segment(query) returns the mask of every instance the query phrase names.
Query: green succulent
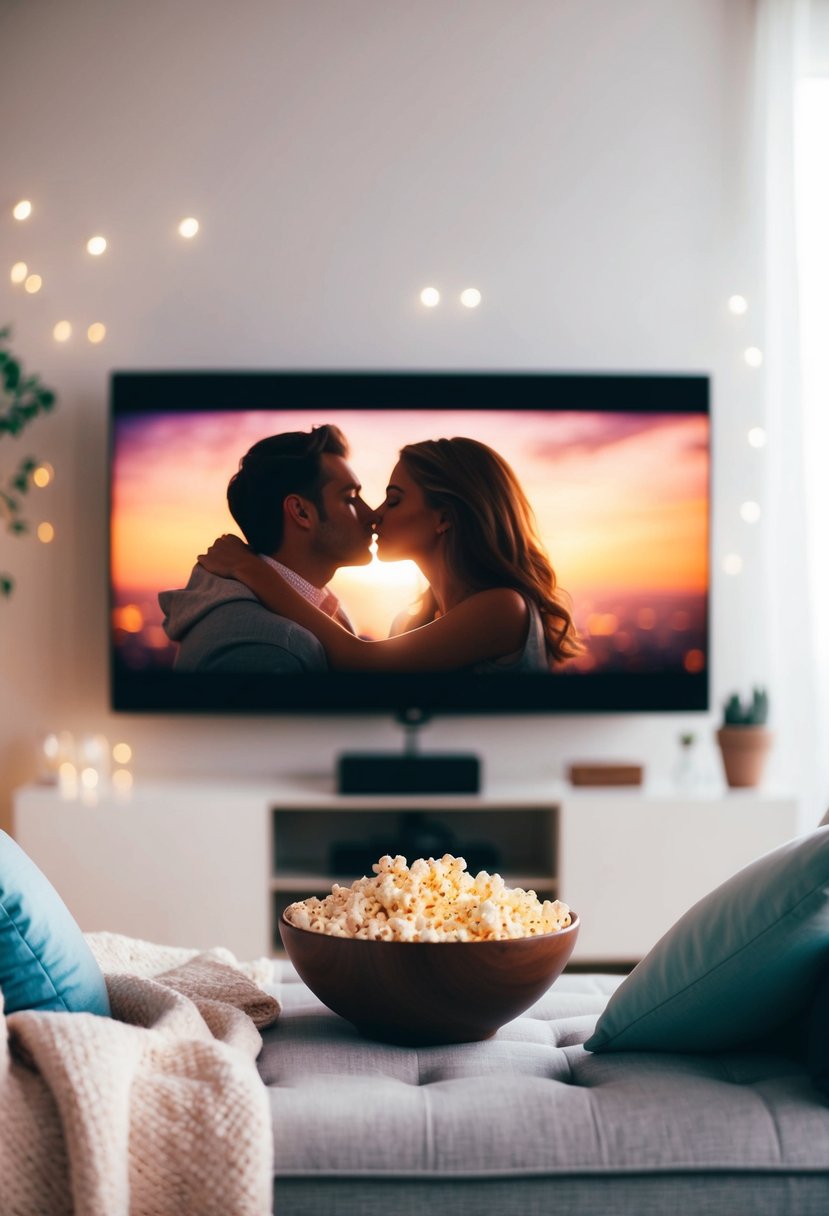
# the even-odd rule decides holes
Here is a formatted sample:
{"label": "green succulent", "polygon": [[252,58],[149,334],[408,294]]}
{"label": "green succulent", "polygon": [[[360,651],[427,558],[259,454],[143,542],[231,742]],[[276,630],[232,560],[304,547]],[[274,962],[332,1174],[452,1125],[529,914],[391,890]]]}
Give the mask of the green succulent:
{"label": "green succulent", "polygon": [[769,704],[767,691],[760,687],[755,687],[752,692],[751,699],[743,703],[738,693],[732,694],[724,704],[724,725],[764,725],[768,717]]}
{"label": "green succulent", "polygon": [[[6,436],[17,439],[25,428],[37,417],[53,408],[56,401],[56,393],[42,385],[38,375],[25,376],[20,362],[9,349],[10,327],[0,329],[0,440]],[[0,478],[0,520],[5,522],[6,531],[16,537],[28,533],[28,523],[24,517],[22,500],[29,490],[38,461],[31,455],[19,460],[5,479]],[[9,597],[14,587],[14,579],[6,570],[0,570],[0,596]]]}

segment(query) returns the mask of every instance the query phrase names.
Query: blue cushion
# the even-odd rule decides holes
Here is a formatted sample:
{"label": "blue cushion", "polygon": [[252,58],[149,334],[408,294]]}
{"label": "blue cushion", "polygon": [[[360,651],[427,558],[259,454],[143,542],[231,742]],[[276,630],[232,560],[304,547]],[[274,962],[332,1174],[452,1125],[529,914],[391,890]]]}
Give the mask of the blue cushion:
{"label": "blue cushion", "polygon": [[49,881],[11,837],[0,830],[0,982],[6,1013],[26,1009],[85,1012],[108,1016],[110,1009],[104,978],[75,920]]}
{"label": "blue cushion", "polygon": [[822,972],[829,959],[829,825],[786,844],[751,863],[691,908],[661,939],[616,991],[585,1046],[591,1051],[719,1051],[747,1046],[779,1028],[784,1022],[809,1008]]}

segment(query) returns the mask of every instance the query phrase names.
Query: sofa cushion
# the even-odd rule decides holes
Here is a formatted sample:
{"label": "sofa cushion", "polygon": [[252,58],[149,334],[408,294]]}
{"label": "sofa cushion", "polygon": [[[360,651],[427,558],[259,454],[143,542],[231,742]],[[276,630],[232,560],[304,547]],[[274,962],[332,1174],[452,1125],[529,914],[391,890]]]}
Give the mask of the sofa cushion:
{"label": "sofa cushion", "polygon": [[675,1210],[686,1216],[721,1211],[737,1216],[824,1214],[829,1203],[829,1119],[801,1064],[778,1054],[737,1052],[706,1056],[656,1053],[593,1055],[582,1047],[620,977],[563,975],[536,1004],[485,1042],[415,1049],[372,1042],[324,1007],[283,963],[282,1017],[265,1035],[259,1070],[270,1091],[275,1157],[274,1193],[280,1216],[326,1211],[327,1216],[363,1216],[393,1203],[396,1212],[420,1216],[445,1207],[455,1212],[496,1211],[505,1216],[533,1211],[630,1216]]}
{"label": "sofa cushion", "polygon": [[80,1012],[109,1015],[110,1009],[104,978],[75,920],[49,881],[11,837],[0,830],[0,982],[6,1014],[23,1009]]}
{"label": "sofa cushion", "polygon": [[692,907],[659,941],[614,994],[586,1045],[589,1051],[723,1051],[759,1042],[805,1010],[813,998],[822,967],[829,957],[829,826],[794,840],[752,862]]}

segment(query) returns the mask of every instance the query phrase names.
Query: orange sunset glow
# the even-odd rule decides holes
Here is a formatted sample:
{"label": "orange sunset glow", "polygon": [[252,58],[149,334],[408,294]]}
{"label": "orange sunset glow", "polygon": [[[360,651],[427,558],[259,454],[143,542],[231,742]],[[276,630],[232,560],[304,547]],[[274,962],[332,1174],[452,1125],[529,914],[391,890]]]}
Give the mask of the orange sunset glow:
{"label": "orange sunset glow", "polygon": [[[333,421],[345,432],[351,447],[350,462],[363,485],[364,500],[379,506],[400,448],[407,442],[467,434],[497,449],[513,467],[536,513],[540,533],[562,586],[571,596],[578,627],[589,643],[589,655],[577,665],[584,671],[642,647],[644,638],[664,646],[687,633],[702,610],[708,577],[708,419],[699,415],[580,412],[372,410],[294,411],[143,415],[118,421],[113,476],[112,555],[116,639],[138,633],[157,659],[168,649],[156,594],[185,584],[196,557],[219,533],[238,530],[225,504],[226,486],[244,452],[264,436]],[[384,563],[375,556],[370,565],[339,570],[331,586],[346,606],[359,634],[386,637],[393,618],[413,601],[426,584],[412,562]],[[689,671],[698,661],[690,644],[681,660]]]}

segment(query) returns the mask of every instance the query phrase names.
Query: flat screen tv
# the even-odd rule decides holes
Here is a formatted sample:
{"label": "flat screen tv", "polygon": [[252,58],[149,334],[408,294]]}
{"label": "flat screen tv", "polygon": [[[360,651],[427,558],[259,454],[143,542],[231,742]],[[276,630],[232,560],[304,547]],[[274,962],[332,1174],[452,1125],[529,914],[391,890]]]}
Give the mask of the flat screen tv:
{"label": "flat screen tv", "polygon": [[[128,371],[113,373],[111,391],[111,601],[112,705],[121,711],[304,712],[568,712],[688,711],[708,709],[710,443],[708,378],[700,375],[581,374],[544,372]],[[381,504],[400,447],[421,440],[464,435],[485,443],[506,458],[521,483],[585,647],[582,655],[548,671],[374,673],[319,670],[283,675],[176,670],[176,646],[165,634],[158,592],[186,585],[197,555],[220,533],[239,531],[227,508],[226,489],[243,453],[265,436],[338,424],[350,444],[350,459],[370,506]],[[386,637],[391,620],[416,600],[425,583],[412,561],[382,562],[375,553],[370,563],[339,570],[332,585],[361,636]]]}

